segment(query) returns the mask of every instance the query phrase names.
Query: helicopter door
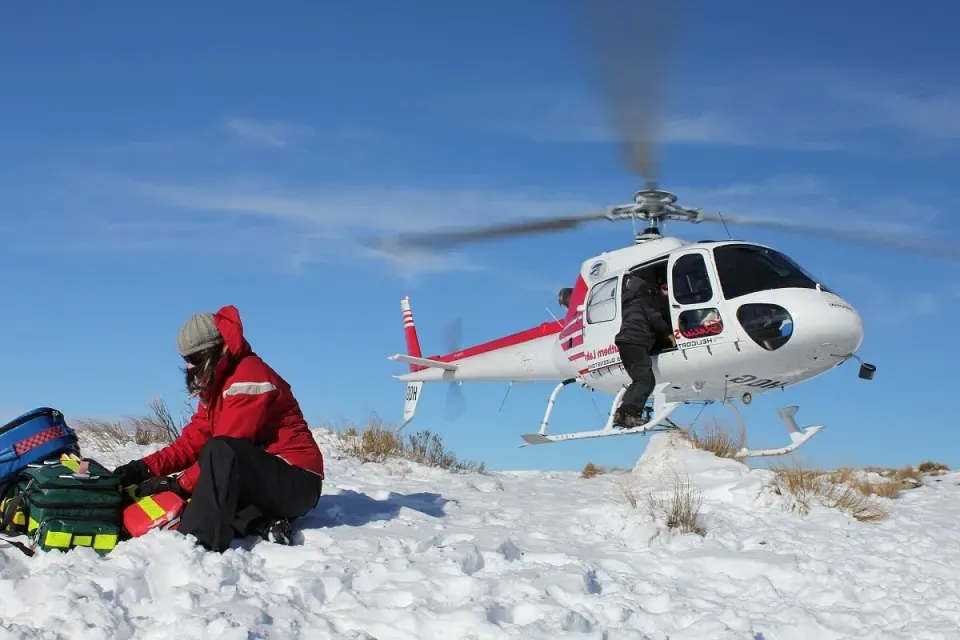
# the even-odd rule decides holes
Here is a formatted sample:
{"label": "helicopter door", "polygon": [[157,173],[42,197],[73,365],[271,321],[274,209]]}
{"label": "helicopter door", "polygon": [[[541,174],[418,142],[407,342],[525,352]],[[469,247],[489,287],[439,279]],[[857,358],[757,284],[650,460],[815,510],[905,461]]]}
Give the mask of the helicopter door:
{"label": "helicopter door", "polygon": [[698,248],[671,253],[668,264],[671,317],[678,351],[689,355],[689,351],[703,349],[708,355],[714,352],[713,346],[728,343],[734,343],[738,338],[735,326],[730,324],[724,314],[724,306],[720,288],[707,250]]}
{"label": "helicopter door", "polygon": [[572,356],[579,364],[581,376],[589,372],[592,376],[602,376],[610,372],[612,367],[619,366],[619,354],[614,342],[620,327],[620,285],[622,273],[600,281],[592,286],[583,305],[582,352]]}

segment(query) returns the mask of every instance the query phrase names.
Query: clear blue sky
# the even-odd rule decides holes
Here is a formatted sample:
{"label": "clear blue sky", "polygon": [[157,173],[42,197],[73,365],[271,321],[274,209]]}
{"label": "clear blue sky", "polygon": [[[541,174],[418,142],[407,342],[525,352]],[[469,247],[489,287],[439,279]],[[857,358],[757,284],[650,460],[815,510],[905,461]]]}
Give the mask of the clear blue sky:
{"label": "clear blue sky", "polygon": [[[52,404],[75,416],[137,413],[158,393],[178,407],[184,397],[174,336],[189,313],[237,304],[254,348],[289,380],[311,419],[400,418],[404,386],[390,377],[404,369],[385,357],[404,348],[398,300],[409,293],[425,352],[444,351],[443,330],[458,314],[463,316],[465,346],[548,320],[559,288],[572,284],[582,259],[631,241],[629,225],[598,224],[583,231],[484,245],[402,265],[371,258],[350,241],[360,235],[590,210],[630,199],[639,182],[622,167],[564,3],[549,0],[461,4],[435,1],[412,3],[182,3],[11,3],[0,19],[0,217],[4,391],[0,404],[6,414]],[[755,1],[692,6],[671,72],[665,130],[663,182],[689,206],[826,223],[838,221],[960,237],[957,219],[960,134],[959,7],[817,0],[799,5]],[[778,246],[836,289],[862,312],[867,329],[863,355],[880,368],[873,383],[859,381],[852,365],[782,394],[760,398],[746,411],[753,445],[778,444],[786,437],[774,409],[797,402],[801,420],[829,425],[806,449],[805,458],[825,464],[906,464],[933,457],[960,466],[954,366],[960,351],[949,327],[960,309],[960,265],[766,232],[740,231],[736,235]],[[642,437],[518,449],[519,434],[536,429],[552,384],[514,386],[501,412],[505,383],[463,385],[468,410],[453,423],[443,420],[446,387],[428,385],[415,426],[438,430],[459,455],[485,460],[494,468],[578,469],[586,462],[631,465],[646,444]],[[554,430],[598,427],[609,398],[570,388],[558,400]],[[723,236],[720,227],[667,227],[691,239]],[[710,408],[703,417],[726,417],[723,409]]]}

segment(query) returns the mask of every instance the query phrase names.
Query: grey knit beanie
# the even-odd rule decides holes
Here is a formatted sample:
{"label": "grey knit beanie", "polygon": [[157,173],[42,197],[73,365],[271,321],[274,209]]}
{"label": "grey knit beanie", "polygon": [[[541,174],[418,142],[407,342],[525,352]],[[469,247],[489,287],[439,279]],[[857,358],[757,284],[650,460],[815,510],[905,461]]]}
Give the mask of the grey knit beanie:
{"label": "grey knit beanie", "polygon": [[191,316],[182,327],[177,338],[177,346],[182,356],[185,357],[223,343],[223,339],[214,322],[213,314],[206,312],[200,312]]}

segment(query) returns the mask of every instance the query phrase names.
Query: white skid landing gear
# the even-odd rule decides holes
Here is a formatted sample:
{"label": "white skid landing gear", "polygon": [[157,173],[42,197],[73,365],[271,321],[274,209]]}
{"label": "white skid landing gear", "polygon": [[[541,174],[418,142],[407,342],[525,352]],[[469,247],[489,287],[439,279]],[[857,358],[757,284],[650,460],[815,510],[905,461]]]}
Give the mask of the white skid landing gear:
{"label": "white skid landing gear", "polygon": [[[735,454],[736,458],[741,459],[753,457],[776,456],[785,455],[794,451],[813,437],[824,428],[824,425],[819,425],[800,428],[794,418],[799,408],[798,406],[790,406],[779,409],[778,413],[786,426],[792,444],[780,448],[762,449],[749,449],[745,446]],[[744,422],[740,413],[733,404],[729,403],[738,421],[742,431],[745,432]]]}
{"label": "white skid landing gear", "polygon": [[576,382],[576,378],[570,378],[558,384],[549,397],[548,405],[538,432],[520,436],[526,442],[519,447],[531,445],[604,437],[638,434],[642,434],[654,431],[680,429],[677,425],[670,420],[669,416],[680,406],[681,402],[665,402],[663,391],[670,383],[662,383],[657,385],[652,395],[654,400],[653,415],[647,423],[641,426],[626,428],[615,427],[613,423],[615,413],[620,404],[627,387],[621,388],[614,399],[605,425],[602,429],[551,435],[547,435],[547,428],[557,394],[566,385]]}

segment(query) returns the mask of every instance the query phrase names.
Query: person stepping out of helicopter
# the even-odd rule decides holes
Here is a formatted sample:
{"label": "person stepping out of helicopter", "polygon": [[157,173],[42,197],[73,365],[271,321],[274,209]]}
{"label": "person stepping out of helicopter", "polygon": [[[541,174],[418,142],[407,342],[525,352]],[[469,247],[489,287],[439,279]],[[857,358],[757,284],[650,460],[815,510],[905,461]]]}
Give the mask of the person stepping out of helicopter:
{"label": "person stepping out of helicopter", "polygon": [[647,281],[635,274],[627,274],[624,279],[622,298],[622,318],[621,327],[615,338],[623,366],[631,381],[614,416],[614,425],[630,428],[645,425],[649,420],[641,414],[656,384],[652,366],[651,352],[661,337],[665,336],[672,342],[673,337],[670,326],[663,316],[657,295],[666,295],[665,282],[655,294]]}

